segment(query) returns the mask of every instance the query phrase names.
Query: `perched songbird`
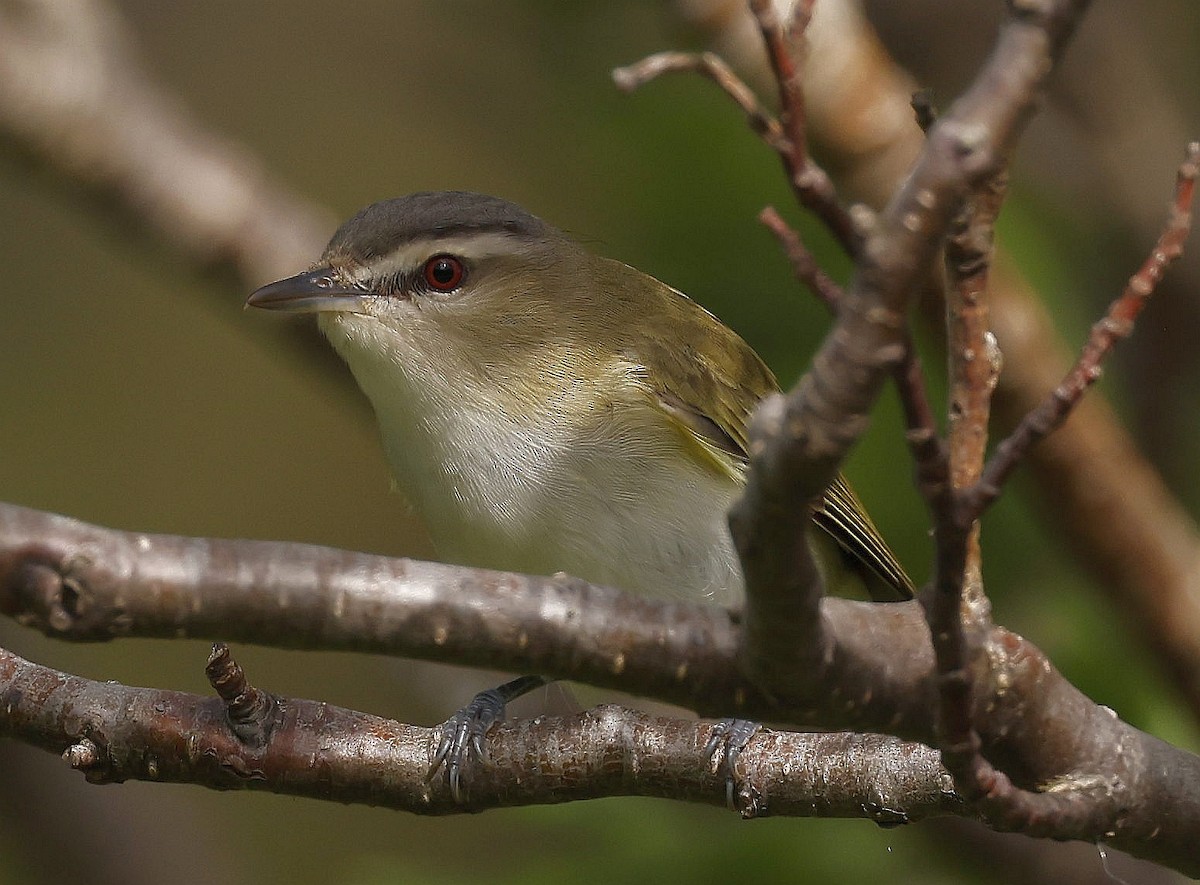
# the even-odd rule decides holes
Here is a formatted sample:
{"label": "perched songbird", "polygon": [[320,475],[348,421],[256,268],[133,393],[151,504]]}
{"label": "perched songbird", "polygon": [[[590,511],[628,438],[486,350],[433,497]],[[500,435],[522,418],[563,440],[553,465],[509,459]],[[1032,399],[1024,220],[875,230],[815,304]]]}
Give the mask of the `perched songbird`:
{"label": "perched songbird", "polygon": [[[395,479],[422,517],[441,556],[455,563],[536,574],[560,572],[638,593],[735,603],[743,589],[725,514],[743,486],[747,462],[747,424],[758,400],[779,388],[770,370],[741,338],[681,292],[625,264],[590,253],[558,230],[509,201],[467,192],[414,193],[367,207],[341,226],[312,270],[256,290],[247,303],[260,308],[317,313],[320,326],[374,407]],[[812,543],[827,586],[836,593],[856,588],[881,601],[912,597],[912,585],[847,484],[839,477],[813,509]]]}
{"label": "perched songbird", "polygon": [[[320,327],[347,364],[374,407],[396,482],[422,517],[440,555],[455,563],[537,574],[565,571],[590,581],[644,594],[737,602],[742,583],[725,516],[745,480],[748,419],[760,398],[778,389],[775,377],[745,341],[681,292],[622,263],[591,254],[559,231],[510,202],[469,192],[420,193],[373,204],[340,227],[313,270],[256,290],[247,303],[260,308],[317,313]],[[856,581],[878,600],[911,597],[911,584],[848,486],[839,478],[813,512],[818,557],[832,590]]]}

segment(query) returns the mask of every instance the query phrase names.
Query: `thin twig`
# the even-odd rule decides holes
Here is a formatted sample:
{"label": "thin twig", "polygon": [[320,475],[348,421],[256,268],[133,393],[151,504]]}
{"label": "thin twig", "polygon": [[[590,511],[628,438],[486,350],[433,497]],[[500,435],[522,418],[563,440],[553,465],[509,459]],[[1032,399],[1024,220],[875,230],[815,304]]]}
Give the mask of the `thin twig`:
{"label": "thin twig", "polygon": [[794,276],[811,290],[832,314],[836,314],[843,295],[843,290],[835,280],[822,270],[812,253],[805,247],[797,231],[788,224],[774,207],[769,206],[760,211],[759,220],[776,237],[792,268]]}
{"label": "thin twig", "polygon": [[752,130],[777,152],[785,152],[789,147],[780,122],[763,107],[754,93],[719,56],[710,52],[697,54],[678,52],[660,52],[632,64],[614,69],[611,74],[617,87],[625,92],[631,92],[667,73],[678,72],[689,72],[702,74],[718,85],[743,111]]}
{"label": "thin twig", "polygon": [[1134,322],[1159,283],[1168,265],[1179,258],[1191,227],[1195,183],[1200,166],[1200,142],[1188,145],[1186,158],[1179,167],[1170,217],[1154,247],[1139,269],[1130,279],[1121,295],[1111,304],[1104,318],[1093,325],[1089,338],[1076,362],[1056,389],[1025,417],[1009,436],[998,445],[973,492],[968,506],[977,517],[995,500],[1004,484],[1032,446],[1063,423],[1091,385],[1101,378],[1103,363],[1118,342],[1132,332]]}
{"label": "thin twig", "polygon": [[862,247],[863,236],[851,215],[840,201],[831,177],[809,156],[806,131],[807,119],[802,79],[800,74],[804,34],[811,17],[812,0],[801,0],[794,5],[792,22],[785,28],[771,0],[751,0],[750,7],[762,35],[778,89],[781,108],[780,119],[784,140],[777,149],[798,202],[821,220],[851,257],[857,257]]}
{"label": "thin twig", "polygon": [[796,2],[791,27],[785,29],[771,0],[751,0],[749,5],[759,27],[779,92],[780,102],[780,121],[794,168],[801,168],[808,155],[807,146],[805,103],[799,68],[803,65],[800,56],[804,31],[811,17],[811,2]]}
{"label": "thin twig", "polygon": [[666,73],[679,72],[699,73],[713,80],[743,110],[752,129],[779,156],[798,201],[821,219],[851,257],[861,250],[863,236],[851,213],[840,203],[830,176],[809,157],[804,133],[805,119],[802,88],[790,46],[802,37],[807,18],[798,11],[791,33],[786,32],[769,4],[754,0],[753,7],[768,45],[779,85],[782,110],[779,120],[768,112],[750,89],[721,58],[712,53],[695,54],[676,52],[657,53],[630,65],[614,69],[611,76],[622,91],[630,92]]}

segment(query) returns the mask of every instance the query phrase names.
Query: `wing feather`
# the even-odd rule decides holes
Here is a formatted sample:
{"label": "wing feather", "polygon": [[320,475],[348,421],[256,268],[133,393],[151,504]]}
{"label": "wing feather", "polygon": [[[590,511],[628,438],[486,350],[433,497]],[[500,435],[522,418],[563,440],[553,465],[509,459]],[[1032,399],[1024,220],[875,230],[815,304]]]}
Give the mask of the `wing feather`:
{"label": "wing feather", "polygon": [[[635,336],[632,356],[646,367],[646,376],[661,409],[703,449],[713,464],[735,478],[743,478],[748,457],[748,425],[754,409],[760,399],[779,390],[775,376],[746,342],[679,291],[659,282],[660,310],[645,311],[629,333]],[[873,599],[884,602],[910,599],[914,594],[911,580],[840,473],[813,510],[813,521],[835,541],[849,567],[859,575]]]}

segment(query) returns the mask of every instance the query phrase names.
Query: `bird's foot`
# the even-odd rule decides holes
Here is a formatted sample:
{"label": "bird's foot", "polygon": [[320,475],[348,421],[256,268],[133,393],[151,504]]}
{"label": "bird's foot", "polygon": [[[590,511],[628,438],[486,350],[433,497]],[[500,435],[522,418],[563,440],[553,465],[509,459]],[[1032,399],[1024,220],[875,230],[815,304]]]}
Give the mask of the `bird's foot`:
{"label": "bird's foot", "polygon": [[[726,718],[717,722],[702,752],[711,762],[720,755],[719,770],[723,769],[726,777],[726,801],[729,809],[738,810],[744,818],[756,817],[762,812],[761,795],[748,781],[739,788],[736,775],[736,764],[740,754],[762,727],[759,723],[744,719]],[[735,798],[742,800],[735,804]]]}
{"label": "bird's foot", "polygon": [[435,731],[440,732],[439,741],[426,777],[426,782],[432,782],[444,766],[453,800],[460,805],[463,801],[464,774],[468,769],[470,762],[487,763],[488,756],[484,740],[488,732],[504,718],[507,703],[549,682],[544,676],[522,676],[496,688],[478,693],[465,707],[454,714]]}

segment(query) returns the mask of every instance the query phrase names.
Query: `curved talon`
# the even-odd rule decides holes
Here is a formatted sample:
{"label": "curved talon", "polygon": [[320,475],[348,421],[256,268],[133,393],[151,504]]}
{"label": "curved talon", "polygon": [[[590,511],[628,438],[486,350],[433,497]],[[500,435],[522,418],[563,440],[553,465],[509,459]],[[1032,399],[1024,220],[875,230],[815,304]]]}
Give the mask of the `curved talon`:
{"label": "curved talon", "polygon": [[488,762],[488,757],[483,738],[493,726],[505,717],[505,700],[498,690],[493,689],[479,693],[465,707],[454,714],[441,725],[441,735],[438,746],[426,778],[427,782],[432,782],[444,764],[452,796],[456,803],[463,803],[462,786],[467,757],[471,754],[478,762]]}
{"label": "curved talon", "polygon": [[[702,752],[711,761],[723,744],[724,748],[721,754],[720,767],[726,771],[726,805],[732,810],[737,810],[734,800],[736,792],[736,764],[738,757],[752,739],[762,728],[761,724],[748,720],[728,718],[720,720],[715,724],[711,735]],[[742,812],[743,816],[756,816],[758,811],[756,798]]]}
{"label": "curved talon", "polygon": [[462,789],[468,769],[467,761],[472,755],[477,762],[488,763],[489,757],[484,740],[488,732],[505,717],[505,709],[508,702],[536,688],[547,684],[549,680],[540,676],[522,676],[496,688],[478,693],[465,707],[454,714],[440,726],[441,736],[426,777],[426,782],[432,782],[444,764],[452,797],[456,803],[462,804],[464,800]]}

